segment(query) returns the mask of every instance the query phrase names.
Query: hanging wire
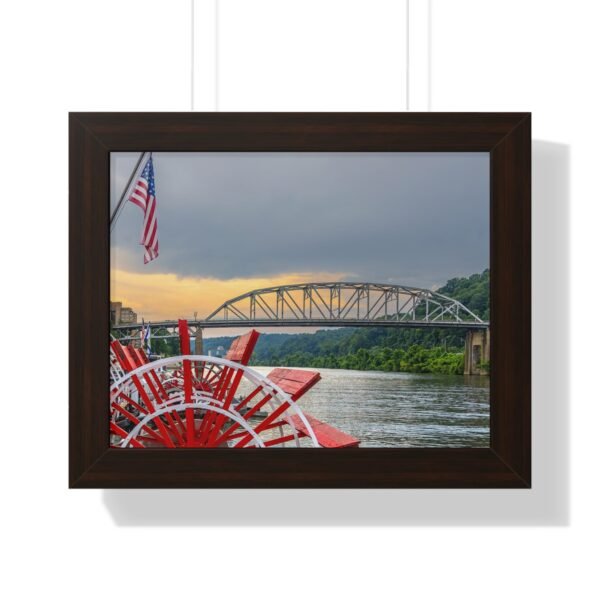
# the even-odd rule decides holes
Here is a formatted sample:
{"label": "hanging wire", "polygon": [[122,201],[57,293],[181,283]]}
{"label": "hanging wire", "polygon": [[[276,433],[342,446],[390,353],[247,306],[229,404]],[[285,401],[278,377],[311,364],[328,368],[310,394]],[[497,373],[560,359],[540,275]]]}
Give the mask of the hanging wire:
{"label": "hanging wire", "polygon": [[215,0],[215,16],[214,20],[215,28],[215,79],[214,83],[215,87],[215,111],[218,112],[219,110],[219,26],[220,28],[219,19],[219,0]]}
{"label": "hanging wire", "polygon": [[406,22],[405,26],[406,34],[406,46],[405,50],[406,56],[406,62],[405,66],[406,70],[406,96],[405,100],[406,104],[406,111],[409,111],[410,105],[410,98],[409,94],[410,82],[410,0],[406,0]]}
{"label": "hanging wire", "polygon": [[195,57],[195,16],[194,14],[195,4],[194,0],[190,0],[191,6],[191,72],[191,88],[190,92],[191,96],[191,111],[194,111],[194,79],[195,63],[194,65]]}

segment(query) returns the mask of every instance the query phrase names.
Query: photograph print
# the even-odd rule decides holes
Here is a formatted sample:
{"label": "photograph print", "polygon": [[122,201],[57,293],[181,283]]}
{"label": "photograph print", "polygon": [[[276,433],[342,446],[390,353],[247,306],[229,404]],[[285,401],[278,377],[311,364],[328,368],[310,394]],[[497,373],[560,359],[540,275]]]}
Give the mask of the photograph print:
{"label": "photograph print", "polygon": [[110,447],[142,452],[148,448],[487,448],[490,444],[490,303],[489,299],[490,155],[483,152],[146,152],[113,152],[110,156]]}

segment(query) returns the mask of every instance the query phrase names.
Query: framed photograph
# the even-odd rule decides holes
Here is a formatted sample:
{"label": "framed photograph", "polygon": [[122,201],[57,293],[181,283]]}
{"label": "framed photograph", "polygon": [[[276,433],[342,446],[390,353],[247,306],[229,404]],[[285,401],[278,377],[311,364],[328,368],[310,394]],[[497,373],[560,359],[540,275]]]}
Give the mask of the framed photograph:
{"label": "framed photograph", "polygon": [[531,486],[531,281],[530,258],[531,115],[527,113],[71,113],[70,118],[70,345],[69,486],[76,488],[409,488],[527,488]]}

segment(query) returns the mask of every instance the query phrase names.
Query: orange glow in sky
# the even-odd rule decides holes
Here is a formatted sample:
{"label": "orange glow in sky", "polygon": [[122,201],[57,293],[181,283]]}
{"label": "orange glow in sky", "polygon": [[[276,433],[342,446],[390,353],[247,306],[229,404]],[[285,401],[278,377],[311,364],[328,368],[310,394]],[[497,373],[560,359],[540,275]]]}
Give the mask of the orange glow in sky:
{"label": "orange glow in sky", "polygon": [[111,301],[120,301],[137,312],[139,322],[142,317],[147,321],[170,320],[181,318],[192,318],[197,311],[199,319],[205,317],[227,300],[255,289],[283,285],[319,281],[342,281],[347,274],[341,273],[312,272],[308,273],[289,273],[267,278],[240,278],[224,280],[207,278],[181,277],[174,274],[145,274],[115,270],[111,270]]}

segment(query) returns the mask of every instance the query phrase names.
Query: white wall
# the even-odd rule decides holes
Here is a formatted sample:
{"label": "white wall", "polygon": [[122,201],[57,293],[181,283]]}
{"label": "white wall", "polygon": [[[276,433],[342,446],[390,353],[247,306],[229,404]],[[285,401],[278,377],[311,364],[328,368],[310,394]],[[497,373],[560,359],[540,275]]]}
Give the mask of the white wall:
{"label": "white wall", "polygon": [[[243,595],[247,597],[460,598],[592,597],[594,588],[599,518],[597,477],[598,395],[595,378],[598,333],[594,307],[597,289],[598,165],[598,13],[595,2],[443,0],[423,1],[397,2],[382,0],[261,1],[223,0],[195,0],[195,47],[191,47],[191,1],[131,0],[92,2],[4,2],[0,23],[1,245],[7,335],[0,346],[3,367],[1,585],[12,590],[5,597],[109,598]],[[532,491],[304,491],[112,492],[67,490],[67,110],[190,110],[200,110],[405,110],[533,110],[534,117],[534,487]]]}

